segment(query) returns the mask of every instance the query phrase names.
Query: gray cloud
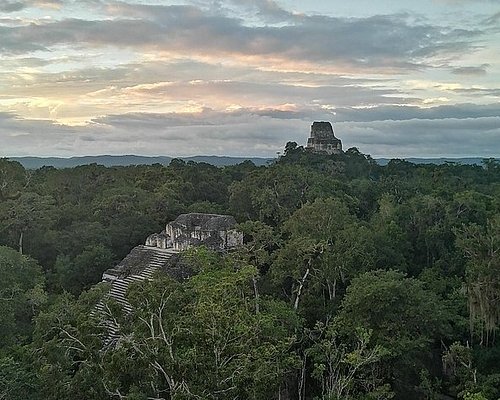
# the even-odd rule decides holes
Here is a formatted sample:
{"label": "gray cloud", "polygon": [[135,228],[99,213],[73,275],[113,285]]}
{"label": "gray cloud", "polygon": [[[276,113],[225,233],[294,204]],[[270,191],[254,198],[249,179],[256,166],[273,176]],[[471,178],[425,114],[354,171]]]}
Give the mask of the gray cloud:
{"label": "gray cloud", "polygon": [[491,65],[487,64],[483,64],[480,66],[476,66],[460,67],[454,68],[452,69],[452,73],[456,75],[473,75],[477,76],[484,75],[487,73],[487,68]]}
{"label": "gray cloud", "polygon": [[[202,112],[168,113],[133,113],[110,115],[103,117],[93,119],[93,123],[109,125],[116,127],[127,127],[132,129],[155,130],[173,127],[209,126],[220,126],[245,123],[249,123],[257,118],[264,117],[276,120],[295,120],[310,121],[312,116],[315,112],[314,110],[286,111],[271,108],[267,109],[244,108],[231,111],[217,111],[206,107]],[[323,116],[329,116],[325,112]]]}
{"label": "gray cloud", "polygon": [[0,11],[9,13],[19,11],[25,8],[25,3],[20,1],[6,1],[0,4]]}
{"label": "gray cloud", "polygon": [[[308,124],[300,121],[278,120],[256,116],[246,116],[236,117],[231,123],[209,126],[178,126],[165,124],[165,119],[152,115],[147,122],[147,116],[124,116],[120,123],[119,116],[113,116],[113,124],[93,123],[83,127],[71,127],[55,124],[49,121],[42,121],[22,119],[10,114],[2,113],[0,117],[0,139],[2,143],[1,154],[6,156],[25,155],[22,149],[30,149],[28,154],[35,155],[116,154],[130,153],[141,154],[187,155],[200,154],[269,155],[282,148],[290,136],[295,137],[302,130],[307,131]],[[140,130],[135,126],[137,118],[141,118]],[[132,122],[128,125],[127,120]]]}
{"label": "gray cloud", "polygon": [[243,11],[254,15],[264,21],[273,22],[280,22],[293,20],[295,17],[292,13],[282,7],[274,0],[229,0],[225,2],[219,1],[212,3],[212,9],[215,5],[215,10],[220,10],[226,8],[227,4],[231,4],[239,8],[239,12]]}
{"label": "gray cloud", "polygon": [[473,87],[469,88],[462,88],[452,89],[453,92],[470,96],[478,97],[482,98],[486,96],[495,97],[500,97],[500,88],[484,88]]}
{"label": "gray cloud", "polygon": [[[273,156],[289,140],[305,143],[312,120],[331,120],[346,147],[355,146],[376,156],[500,155],[500,110],[494,102],[500,91],[487,82],[496,75],[495,58],[483,59],[490,64],[463,66],[464,58],[490,41],[497,15],[481,29],[461,29],[437,25],[422,17],[403,14],[353,18],[292,14],[272,0],[198,1],[197,6],[175,6],[134,4],[109,0],[67,0],[69,7],[81,7],[82,1],[91,8],[95,19],[56,19],[40,19],[30,24],[16,16],[14,8],[38,6],[53,7],[62,6],[62,0],[0,1],[9,16],[0,20],[0,87],[5,88],[0,95],[3,109],[17,111],[0,113],[0,152],[4,155],[61,155],[121,153],[181,155],[216,154]],[[440,100],[440,95],[483,103],[424,107],[423,96]],[[89,121],[85,126],[69,126],[52,121],[49,117],[69,121]],[[389,79],[368,79],[363,76],[387,72]],[[198,112],[158,112],[166,110],[202,110]]]}
{"label": "gray cloud", "polygon": [[428,108],[422,108],[414,106],[402,106],[384,105],[368,108],[337,108],[333,112],[312,107],[286,111],[272,108],[261,109],[255,108],[245,108],[229,111],[218,111],[208,108],[200,112],[176,113],[133,113],[110,115],[94,119],[94,123],[116,126],[127,126],[134,129],[156,129],[160,127],[187,126],[216,126],[233,124],[236,120],[240,122],[249,122],[256,117],[264,117],[279,120],[298,120],[309,122],[314,119],[326,119],[336,123],[390,122],[424,120],[429,124],[433,123],[439,128],[442,121],[451,120],[455,121],[476,119],[493,121],[500,116],[500,109],[497,104],[486,105],[464,104],[450,106],[440,106]]}
{"label": "gray cloud", "polygon": [[29,7],[58,7],[63,5],[63,0],[28,0],[20,1],[6,0],[2,0],[2,2],[0,5],[0,11],[11,13],[11,12],[15,12],[23,10]]}
{"label": "gray cloud", "polygon": [[239,18],[211,14],[193,6],[161,6],[118,3],[113,5],[110,11],[123,17],[106,20],[94,20],[68,19],[54,22],[1,28],[0,48],[4,51],[21,53],[68,43],[73,45],[90,46],[146,47],[189,55],[231,54],[244,56],[273,57],[297,61],[329,64],[338,63],[363,68],[401,69],[416,68],[431,65],[429,60],[432,56],[446,59],[451,55],[473,50],[477,45],[476,41],[484,34],[479,30],[454,29],[426,24],[414,24],[408,15],[375,16],[367,18],[341,18],[313,15],[294,16],[293,20],[283,26],[248,26]]}
{"label": "gray cloud", "polygon": [[484,21],[484,24],[494,26],[496,26],[498,30],[498,23],[500,20],[500,12],[498,12],[489,17]]}
{"label": "gray cloud", "polygon": [[[500,156],[500,112],[492,106],[478,106],[465,104],[455,107],[435,107],[429,110],[406,107],[393,108],[385,106],[363,111],[341,110],[335,118],[321,110],[303,109],[295,111],[285,111],[274,109],[242,109],[231,111],[218,111],[207,109],[200,113],[137,113],[119,114],[98,118],[86,126],[71,127],[46,120],[35,120],[23,119],[11,113],[0,113],[0,140],[2,144],[1,155],[20,155],[21,149],[30,149],[29,154],[34,155],[116,154],[129,153],[152,155],[156,154],[173,155],[212,154],[273,156],[288,140],[305,144],[312,119],[331,119],[338,136],[343,140],[345,148],[356,146],[363,152],[377,156],[399,157],[420,156]],[[341,119],[341,115],[350,113],[354,117]]]}
{"label": "gray cloud", "polygon": [[259,104],[271,103],[278,104],[282,102],[308,104],[306,103],[327,104],[334,104],[338,106],[353,105],[369,105],[375,102],[396,104],[406,102],[410,100],[395,96],[397,90],[382,88],[372,88],[355,85],[336,86],[321,86],[313,87],[290,85],[282,83],[274,83],[239,81],[198,81],[194,82],[175,82],[169,85],[135,89],[144,92],[149,96],[156,96],[163,98],[170,96],[180,101],[212,100],[214,101],[218,98],[223,98],[241,104]]}
{"label": "gray cloud", "polygon": [[348,146],[355,146],[365,153],[370,153],[376,157],[388,155],[395,157],[405,157],[412,156],[423,157],[460,156],[498,157],[500,153],[500,145],[498,139],[500,135],[500,117],[490,117],[488,118],[467,119],[423,120],[391,121],[380,121],[364,123],[342,123],[337,125],[337,132],[344,132],[344,143]]}
{"label": "gray cloud", "polygon": [[341,108],[335,109],[335,121],[342,122],[363,122],[384,121],[425,120],[436,121],[434,120],[454,119],[458,120],[469,119],[493,117],[500,117],[500,107],[496,104],[485,105],[467,104],[459,104],[455,105],[447,105],[425,108],[414,106],[401,105],[403,106],[385,105],[369,108]]}

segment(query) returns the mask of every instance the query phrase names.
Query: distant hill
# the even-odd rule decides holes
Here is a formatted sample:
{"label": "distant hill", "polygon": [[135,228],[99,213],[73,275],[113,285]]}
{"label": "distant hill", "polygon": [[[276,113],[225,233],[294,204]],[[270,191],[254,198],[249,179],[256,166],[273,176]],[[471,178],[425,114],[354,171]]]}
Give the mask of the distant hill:
{"label": "distant hill", "polygon": [[[66,158],[56,157],[9,157],[10,160],[17,161],[21,163],[26,169],[37,169],[44,166],[49,166],[57,168],[70,168],[82,165],[88,165],[94,163],[108,167],[113,166],[146,165],[159,164],[168,165],[174,157],[164,156],[148,156],[126,155],[115,156],[109,155],[102,155],[98,156],[87,156]],[[203,162],[217,166],[235,165],[250,159],[256,166],[265,165],[273,159],[267,158],[249,157],[209,156],[194,156],[190,157],[178,157],[185,161]]]}
{"label": "distant hill", "polygon": [[[126,155],[112,156],[114,155],[101,155],[99,156],[87,156],[66,158],[56,157],[9,157],[11,160],[20,162],[26,169],[37,169],[44,166],[49,166],[57,168],[69,168],[82,165],[87,165],[93,163],[109,167],[114,166],[145,165],[159,164],[168,165],[174,157],[164,156],[148,156]],[[203,162],[217,166],[225,166],[238,164],[246,160],[250,160],[257,166],[265,165],[272,161],[272,158],[217,156],[194,156],[190,157],[178,157],[185,161]],[[481,165],[484,158],[475,157],[471,158],[403,158],[407,161],[417,164],[435,164],[440,165],[447,162],[451,162],[469,165]],[[391,159],[387,158],[379,158],[375,161],[381,165],[387,165]]]}
{"label": "distant hill", "polygon": [[[469,157],[467,158],[402,158],[406,161],[416,164],[433,164],[440,165],[451,162],[466,165],[482,165],[483,160],[489,157],[482,157],[484,158],[476,157]],[[378,164],[384,166],[388,164],[391,159],[387,158],[379,158],[375,159]]]}
{"label": "distant hill", "polygon": [[180,158],[186,161],[203,162],[214,165],[218,166],[235,165],[243,162],[247,160],[251,161],[258,166],[265,165],[274,160],[275,159],[269,158],[250,157],[248,158],[242,157],[220,156],[194,156],[190,157],[186,157]]}

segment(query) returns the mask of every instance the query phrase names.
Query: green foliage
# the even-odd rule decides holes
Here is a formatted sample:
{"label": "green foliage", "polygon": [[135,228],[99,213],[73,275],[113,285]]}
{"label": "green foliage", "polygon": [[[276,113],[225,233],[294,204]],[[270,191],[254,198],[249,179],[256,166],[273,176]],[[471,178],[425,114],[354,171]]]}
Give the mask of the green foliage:
{"label": "green foliage", "polygon": [[11,161],[4,158],[0,158],[0,203],[9,199],[14,199],[18,197],[26,184],[27,184],[30,177],[30,173],[24,169],[20,163]]}
{"label": "green foliage", "polygon": [[373,329],[376,341],[391,349],[392,354],[396,356],[402,356],[411,349],[420,349],[424,348],[433,334],[441,329],[443,324],[440,300],[431,292],[424,289],[422,283],[415,279],[405,277],[403,273],[395,271],[385,271],[379,270],[365,273],[354,279],[348,289],[342,303],[342,308],[339,316],[347,327],[363,327]]}
{"label": "green foliage", "polygon": [[57,282],[60,288],[76,295],[89,288],[101,280],[103,272],[112,265],[113,256],[110,250],[102,245],[90,246],[82,251],[73,259],[67,256],[59,256],[56,262],[55,269],[60,282]]}
{"label": "green foliage", "polygon": [[[201,249],[188,255],[189,259],[198,265],[199,273],[183,285],[163,276],[153,281],[136,284],[131,288],[128,297],[134,311],[128,316],[110,306],[110,315],[120,326],[118,345],[103,352],[98,350],[100,343],[96,334],[97,320],[84,314],[90,302],[82,297],[76,303],[67,298],[38,319],[40,339],[46,349],[46,357],[56,357],[45,361],[52,379],[72,365],[74,372],[58,377],[66,383],[60,386],[61,398],[77,393],[85,394],[85,398],[97,398],[99,392],[129,398],[157,398],[161,395],[171,399],[181,399],[194,397],[224,399],[242,398],[261,399],[272,393],[277,393],[297,366],[299,360],[290,352],[295,342],[294,331],[300,328],[300,322],[289,307],[273,299],[261,298],[257,308],[251,283],[257,272],[255,268],[248,266],[234,267],[231,259],[226,259]],[[92,379],[99,379],[93,394],[87,383]],[[54,326],[49,335],[43,331],[46,325]]]}
{"label": "green foliage", "polygon": [[319,323],[309,333],[313,344],[305,351],[313,363],[312,377],[321,383],[321,392],[322,398],[332,400],[366,398],[390,399],[394,395],[383,383],[381,377],[377,376],[378,364],[389,352],[380,345],[370,345],[372,331],[362,328],[358,328],[354,336],[342,336],[335,323],[330,322],[327,326]]}
{"label": "green foliage", "polygon": [[[484,165],[418,165],[395,159],[383,168],[354,147],[339,155],[317,155],[290,141],[281,157],[266,167],[257,167],[250,162],[222,168],[174,159],[169,166],[156,165],[107,168],[95,164],[68,169],[25,170],[20,164],[0,158],[0,245],[0,272],[0,398],[67,399],[285,399],[438,399],[444,396],[469,399],[496,399],[500,397],[499,298],[500,167],[496,160],[485,160]],[[106,299],[107,286],[99,283],[102,272],[116,264],[134,247],[183,212],[233,213],[245,238],[244,246],[225,256],[200,247],[181,253],[179,262],[196,275],[179,283],[160,273],[150,281],[132,285],[127,296],[133,311],[125,314],[118,303]],[[111,319],[117,328],[117,340],[109,343],[105,328]],[[103,301],[105,313],[95,313],[96,303]]]}
{"label": "green foliage", "polygon": [[240,219],[257,219],[270,225],[276,225],[283,222],[296,210],[308,201],[312,201],[317,198],[333,195],[341,184],[335,180],[316,171],[300,166],[285,163],[274,165],[264,170],[258,170],[250,174],[243,181],[233,183],[230,188],[230,211]]}
{"label": "green foliage", "polygon": [[9,248],[0,246],[0,354],[8,346],[22,343],[29,339],[31,332],[31,319],[34,314],[45,301],[46,299],[43,287],[43,280],[42,271],[35,261]]}
{"label": "green foliage", "polygon": [[431,360],[434,342],[444,330],[447,322],[443,311],[443,304],[437,296],[423,287],[422,283],[415,279],[406,277],[401,272],[380,270],[365,273],[355,278],[347,289],[337,320],[343,331],[348,335],[353,335],[359,329],[370,329],[373,333],[373,342],[388,350],[388,361],[385,366],[386,372],[386,379],[395,383],[394,389],[398,392],[411,393],[412,387],[411,381],[416,380],[421,368],[426,368]]}
{"label": "green foliage", "polygon": [[463,397],[464,400],[488,400],[487,398],[482,395],[482,393],[473,393],[467,392]]}
{"label": "green foliage", "polygon": [[0,204],[0,222],[11,238],[10,244],[17,244],[19,250],[22,254],[26,238],[34,231],[41,229],[49,229],[53,223],[54,205],[53,199],[49,196],[41,196],[35,193],[30,192],[26,192],[21,194],[18,198],[8,200]]}
{"label": "green foliage", "polygon": [[28,365],[19,362],[10,357],[3,358],[0,358],[0,399],[13,400],[38,399],[39,397],[37,392],[38,384],[37,378],[34,372],[30,370]]}
{"label": "green foliage", "polygon": [[[350,279],[354,276],[373,267],[375,258],[375,250],[372,237],[367,228],[360,224],[356,217],[350,213],[348,208],[342,201],[332,198],[323,198],[304,205],[291,216],[283,225],[283,235],[289,238],[277,253],[271,274],[276,283],[281,285],[293,304],[295,309],[299,308],[301,298],[305,296],[305,301],[309,301],[313,298],[317,299],[324,298],[323,305],[315,305],[320,314],[328,316],[331,311],[332,302],[336,300],[339,289],[343,290]],[[315,312],[308,309],[306,313],[307,318],[318,318]]]}
{"label": "green foliage", "polygon": [[40,382],[38,390],[42,399],[66,400],[81,398],[96,400],[106,398],[106,393],[101,376],[102,370],[99,361],[102,355],[104,329],[92,312],[106,290],[104,286],[98,286],[88,292],[84,292],[78,300],[67,294],[60,295],[51,303],[49,307],[36,318],[33,346],[36,356],[37,374]]}
{"label": "green foliage", "polygon": [[471,334],[475,334],[477,329],[481,344],[488,345],[494,342],[495,333],[500,325],[500,214],[496,214],[487,224],[485,229],[475,224],[468,226],[457,232],[458,236],[457,243],[464,253],[468,260],[466,272],[466,286],[469,303],[471,327]]}

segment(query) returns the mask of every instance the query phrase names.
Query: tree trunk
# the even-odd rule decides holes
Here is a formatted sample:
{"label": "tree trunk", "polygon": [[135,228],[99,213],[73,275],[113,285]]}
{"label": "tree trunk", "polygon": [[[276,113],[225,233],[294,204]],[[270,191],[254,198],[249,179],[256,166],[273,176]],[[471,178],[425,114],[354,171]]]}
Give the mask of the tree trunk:
{"label": "tree trunk", "polygon": [[260,310],[259,300],[260,298],[257,285],[257,280],[255,276],[253,277],[252,278],[254,291],[255,299],[255,310],[256,314],[259,314]]}
{"label": "tree trunk", "polygon": [[304,275],[299,283],[299,287],[297,293],[294,304],[294,309],[296,310],[298,309],[301,293],[304,286],[306,280],[310,272],[310,268],[307,268],[307,269]]}
{"label": "tree trunk", "polygon": [[22,229],[20,234],[19,241],[19,253],[22,254],[23,254],[23,232]]}
{"label": "tree trunk", "polygon": [[332,283],[330,280],[327,280],[327,284],[329,299],[331,301],[335,299],[336,295],[336,293],[337,279],[335,278]]}
{"label": "tree trunk", "polygon": [[304,357],[302,361],[302,365],[300,375],[300,379],[298,385],[298,399],[301,400],[305,399],[305,383],[306,367],[307,357],[304,353]]}

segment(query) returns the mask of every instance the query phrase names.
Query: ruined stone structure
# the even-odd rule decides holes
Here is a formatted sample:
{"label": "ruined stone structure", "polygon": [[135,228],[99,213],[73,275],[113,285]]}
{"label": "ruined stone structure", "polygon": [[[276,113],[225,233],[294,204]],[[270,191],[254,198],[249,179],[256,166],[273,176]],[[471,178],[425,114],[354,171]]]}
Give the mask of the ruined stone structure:
{"label": "ruined stone structure", "polygon": [[333,129],[331,123],[322,121],[320,122],[313,122],[311,129],[311,135],[307,143],[306,149],[316,153],[327,154],[338,154],[342,153],[342,144],[341,140],[335,137]]}
{"label": "ruined stone structure", "polygon": [[178,251],[184,250],[192,246],[204,245],[214,250],[227,250],[242,244],[243,240],[242,233],[235,230],[236,221],[233,216],[227,215],[193,213],[188,214],[181,214],[173,221],[167,224],[165,231],[158,234],[154,234],[149,236],[146,241],[146,246],[162,248],[163,249],[171,248]]}
{"label": "ruined stone structure", "polygon": [[[148,236],[145,245],[137,246],[116,266],[107,270],[103,273],[103,281],[111,285],[107,297],[117,302],[125,313],[131,313],[132,309],[125,296],[130,283],[151,279],[156,272],[160,270],[177,280],[181,281],[189,278],[192,272],[185,268],[173,266],[172,259],[176,257],[179,251],[184,250],[192,246],[204,245],[213,250],[229,250],[243,243],[243,234],[235,229],[236,221],[233,216],[227,215],[193,213],[179,215],[175,220],[167,224],[165,231]],[[103,323],[107,332],[104,343],[105,347],[115,345],[119,337],[120,327],[111,319],[105,317],[108,313],[106,301],[100,301],[94,312],[104,316]]]}
{"label": "ruined stone structure", "polygon": [[156,234],[158,233],[151,234],[146,240],[145,245],[149,247],[155,247],[164,249],[173,247],[172,246],[172,242],[169,237],[164,230],[163,232]]}
{"label": "ruined stone structure", "polygon": [[116,266],[107,270],[103,273],[102,280],[111,286],[104,300],[99,302],[94,310],[94,314],[101,317],[102,324],[105,330],[103,341],[104,348],[115,346],[119,340],[121,333],[121,328],[114,318],[110,318],[111,314],[108,308],[108,302],[110,299],[117,303],[126,314],[130,313],[132,308],[127,299],[126,294],[130,284],[151,279],[157,271],[162,270],[175,279],[182,280],[189,278],[187,273],[175,271],[170,271],[168,267],[171,258],[177,254],[176,250],[140,245],[132,249],[130,253]]}

